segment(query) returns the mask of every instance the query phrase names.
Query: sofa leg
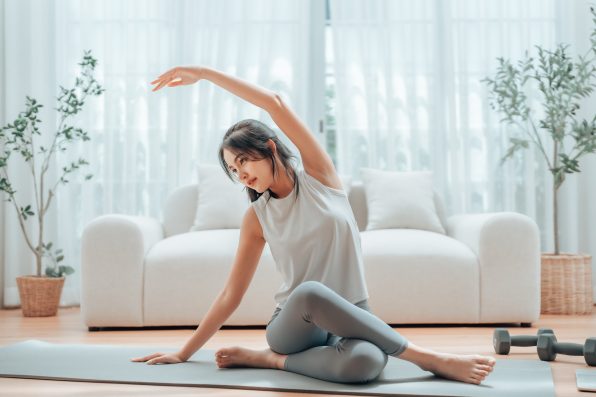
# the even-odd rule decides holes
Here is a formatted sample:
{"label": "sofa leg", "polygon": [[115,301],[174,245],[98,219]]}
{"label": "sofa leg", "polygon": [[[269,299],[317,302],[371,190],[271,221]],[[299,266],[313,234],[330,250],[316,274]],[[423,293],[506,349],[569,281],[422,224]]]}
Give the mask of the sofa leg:
{"label": "sofa leg", "polygon": [[100,331],[100,327],[88,327],[88,331],[91,332],[95,332]]}
{"label": "sofa leg", "polygon": [[522,328],[530,328],[532,325],[532,323],[530,322],[523,322],[520,324]]}

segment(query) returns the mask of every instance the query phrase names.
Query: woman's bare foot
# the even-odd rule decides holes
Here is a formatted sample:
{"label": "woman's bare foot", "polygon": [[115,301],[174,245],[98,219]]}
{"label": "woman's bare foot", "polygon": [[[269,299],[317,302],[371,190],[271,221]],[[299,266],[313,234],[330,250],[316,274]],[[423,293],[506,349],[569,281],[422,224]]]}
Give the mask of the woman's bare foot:
{"label": "woman's bare foot", "polygon": [[439,353],[410,344],[406,350],[401,354],[398,357],[415,363],[423,369],[432,372],[436,375],[446,378],[473,384],[480,384],[493,370],[496,361],[493,357],[477,355],[463,355],[444,353]]}
{"label": "woman's bare foot", "polygon": [[228,348],[222,348],[215,353],[216,363],[219,368],[238,367],[270,368],[275,369],[284,369],[285,360],[287,356],[276,353],[270,349],[260,350],[253,350],[240,347],[232,347]]}
{"label": "woman's bare foot", "polygon": [[468,383],[479,384],[492,372],[496,360],[490,356],[470,355],[461,355],[442,353],[438,353],[434,363],[427,368],[422,368],[432,372],[436,375],[443,377]]}

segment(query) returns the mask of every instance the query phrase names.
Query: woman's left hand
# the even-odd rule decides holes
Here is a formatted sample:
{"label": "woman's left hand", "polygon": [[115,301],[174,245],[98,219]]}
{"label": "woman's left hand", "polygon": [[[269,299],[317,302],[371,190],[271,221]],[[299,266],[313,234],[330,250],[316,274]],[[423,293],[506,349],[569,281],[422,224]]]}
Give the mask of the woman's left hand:
{"label": "woman's left hand", "polygon": [[164,87],[164,86],[173,87],[181,85],[187,85],[192,84],[201,79],[202,68],[198,67],[176,67],[167,71],[149,84],[158,84],[151,91],[156,91]]}

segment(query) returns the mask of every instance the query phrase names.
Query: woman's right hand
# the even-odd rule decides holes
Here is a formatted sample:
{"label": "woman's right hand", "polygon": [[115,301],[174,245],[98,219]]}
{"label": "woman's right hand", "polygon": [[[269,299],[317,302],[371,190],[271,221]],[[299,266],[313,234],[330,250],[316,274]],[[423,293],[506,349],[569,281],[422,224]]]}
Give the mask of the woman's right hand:
{"label": "woman's right hand", "polygon": [[132,358],[131,361],[136,362],[145,362],[150,365],[155,364],[170,364],[181,363],[185,361],[180,357],[178,353],[169,354],[159,353],[155,353],[144,357]]}
{"label": "woman's right hand", "polygon": [[164,87],[164,86],[173,87],[181,85],[186,85],[193,84],[201,79],[202,67],[176,67],[167,71],[149,84],[158,84],[151,91],[156,91]]}

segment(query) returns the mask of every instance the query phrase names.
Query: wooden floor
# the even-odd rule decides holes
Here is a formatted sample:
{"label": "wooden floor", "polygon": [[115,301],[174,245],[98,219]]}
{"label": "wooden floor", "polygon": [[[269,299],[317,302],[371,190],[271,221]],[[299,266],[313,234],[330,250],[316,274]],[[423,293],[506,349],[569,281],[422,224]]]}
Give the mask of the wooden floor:
{"label": "wooden floor", "polygon": [[[192,334],[192,329],[124,330],[89,332],[82,322],[79,308],[65,308],[59,310],[58,316],[49,318],[24,318],[19,310],[0,310],[0,346],[29,339],[37,339],[57,343],[134,344],[171,346],[174,351]],[[131,395],[160,396],[195,396],[199,395],[226,396],[318,396],[310,394],[181,387],[172,387],[36,380],[0,378],[0,396],[126,396]],[[534,347],[514,348],[509,356],[496,356],[491,343],[494,326],[406,326],[394,328],[409,340],[418,345],[446,352],[492,355],[501,359],[538,359]],[[590,316],[562,316],[544,315],[530,328],[512,328],[511,334],[531,334],[541,327],[553,328],[560,341],[583,343],[587,336],[596,336],[596,309]],[[575,384],[575,369],[588,368],[581,357],[558,356],[557,361],[551,364],[557,396],[581,396],[592,395],[577,391]],[[222,329],[203,348],[216,349],[226,346],[240,345],[250,348],[267,348],[264,329]]]}

